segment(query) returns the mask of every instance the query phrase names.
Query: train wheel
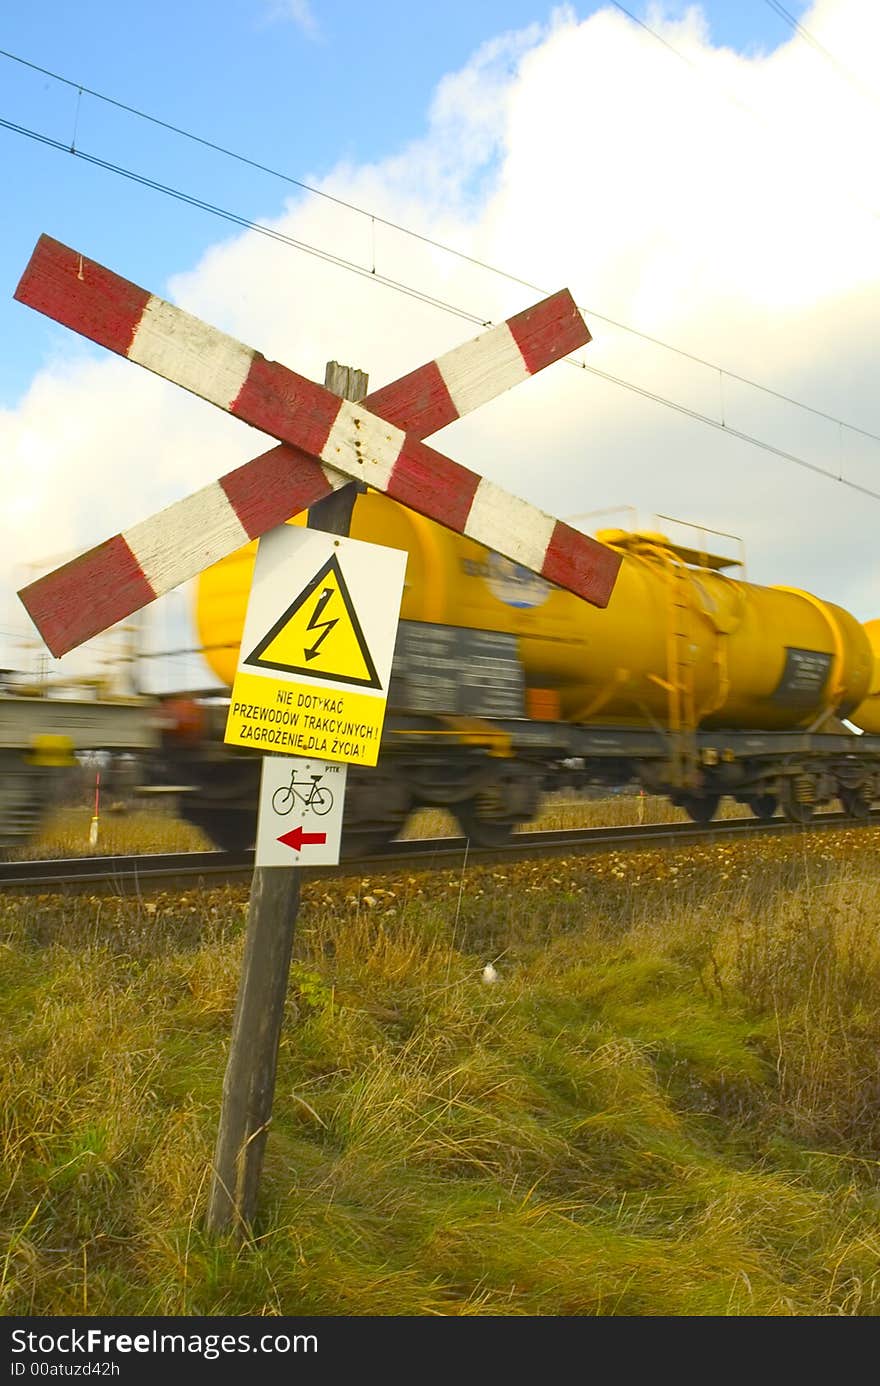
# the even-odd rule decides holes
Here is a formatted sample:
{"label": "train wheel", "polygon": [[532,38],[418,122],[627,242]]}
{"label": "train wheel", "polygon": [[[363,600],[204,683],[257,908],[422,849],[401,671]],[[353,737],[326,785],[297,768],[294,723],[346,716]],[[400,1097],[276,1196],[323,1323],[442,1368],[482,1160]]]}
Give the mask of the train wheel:
{"label": "train wheel", "polygon": [[784,816],[791,822],[798,824],[805,825],[811,821],[815,810],[814,793],[814,784],[810,777],[801,775],[794,778],[787,778],[783,780],[780,791],[780,802]]}
{"label": "train wheel", "polygon": [[409,815],[412,804],[411,791],[392,769],[376,768],[366,769],[350,766],[347,781],[341,843],[341,858],[346,859],[369,855],[393,841],[403,829]]}
{"label": "train wheel", "polygon": [[775,795],[767,793],[751,797],[747,802],[753,814],[762,821],[768,821],[773,818],[778,807],[778,800]]}
{"label": "train wheel", "polygon": [[680,794],[676,800],[677,804],[684,809],[693,822],[700,824],[707,824],[714,818],[720,803],[720,794],[697,795],[691,794]]}
{"label": "train wheel", "polygon": [[451,806],[464,834],[474,846],[485,847],[499,847],[506,844],[513,834],[514,821],[487,817],[478,797]]}
{"label": "train wheel", "polygon": [[871,812],[872,800],[870,792],[862,787],[849,788],[841,787],[838,795],[844,812],[850,817],[856,819],[865,819],[869,817]]}
{"label": "train wheel", "polygon": [[216,848],[223,851],[238,852],[247,850],[254,846],[256,830],[256,812],[252,810],[184,806],[186,819],[199,828],[211,838]]}

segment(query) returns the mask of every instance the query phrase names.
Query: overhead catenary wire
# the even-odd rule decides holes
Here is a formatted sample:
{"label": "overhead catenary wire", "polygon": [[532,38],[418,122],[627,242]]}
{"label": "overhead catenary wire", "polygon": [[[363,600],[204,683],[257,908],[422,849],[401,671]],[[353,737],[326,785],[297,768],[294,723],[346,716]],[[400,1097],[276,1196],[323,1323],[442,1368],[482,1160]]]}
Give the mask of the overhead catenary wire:
{"label": "overhead catenary wire", "polygon": [[[377,271],[371,267],[364,266],[239,214],[89,153],[82,149],[71,150],[60,141],[0,117],[0,126],[62,152],[71,153],[90,164],[123,177],[140,185],[308,254],[466,321],[486,327],[492,325],[491,320]],[[575,358],[569,356],[566,361],[580,370],[599,377],[703,424],[708,424],[735,438],[871,498],[880,500],[880,493],[840,475],[838,471],[828,469],[694,409]],[[850,425],[826,415],[831,421]]]}
{"label": "overhead catenary wire", "polygon": [[843,64],[793,15],[777,0],[765,0],[770,9],[785,21],[797,36],[807,43],[827,61],[848,84],[865,96],[875,105],[880,106],[876,93],[864,84]]}
{"label": "overhead catenary wire", "polygon": [[0,117],[0,127],[22,135],[61,152],[69,154],[85,162],[246,229],[250,230],[400,291],[429,305],[448,311],[479,325],[490,326],[489,321],[425,292],[346,259],[322,248],[288,235],[280,230],[252,220],[244,215],[222,207],[88,152],[82,148],[72,149],[64,143],[42,133]]}
{"label": "overhead catenary wire", "polygon": [[[693,62],[645,21],[641,20],[622,4],[620,0],[609,0],[613,5],[632,22],[643,30],[671,53],[692,71],[698,78],[703,79],[703,74],[699,66]],[[753,107],[739,99],[728,90],[722,89],[722,93],[729,102],[745,114],[765,128],[769,128],[766,120]],[[861,197],[850,188],[845,188],[847,197],[864,212],[876,220],[880,220],[880,211],[862,201]],[[791,19],[780,5],[778,12]]]}
{"label": "overhead catenary wire", "polygon": [[834,481],[868,497],[880,500],[880,491],[875,491],[795,454],[734,428],[720,420],[666,398],[586,363],[574,362],[590,373],[622,386],[646,398],[673,408],[677,411],[701,423],[709,425],[729,436],[758,447],[774,455]]}
{"label": "overhead catenary wire", "polygon": [[[77,112],[83,94],[255,170],[282,181],[304,192],[370,220],[373,268],[368,273],[393,286],[391,280],[375,274],[375,226],[383,226],[495,276],[544,296],[551,292],[548,288],[447,244],[250,157],[204,137],[1,48],[0,57],[19,64],[77,91]],[[602,313],[588,305],[578,304],[581,312],[594,319],[767,395],[879,443],[880,435],[660,338]],[[0,124],[127,177],[160,191],[168,191],[163,185],[75,148],[75,141],[68,146],[1,118]],[[635,16],[618,0],[611,0],[618,10],[657,40],[687,66],[698,72],[696,65],[646,23]],[[256,224],[182,193],[174,193],[183,200],[251,229],[258,229]],[[478,316],[461,312],[461,316],[477,323],[484,321]],[[334,258],[328,251],[324,257],[330,260]],[[269,228],[262,228],[265,234],[272,234]],[[428,296],[423,300],[429,303],[435,301]],[[743,106],[751,116],[755,113]],[[296,248],[303,248],[291,239]]]}

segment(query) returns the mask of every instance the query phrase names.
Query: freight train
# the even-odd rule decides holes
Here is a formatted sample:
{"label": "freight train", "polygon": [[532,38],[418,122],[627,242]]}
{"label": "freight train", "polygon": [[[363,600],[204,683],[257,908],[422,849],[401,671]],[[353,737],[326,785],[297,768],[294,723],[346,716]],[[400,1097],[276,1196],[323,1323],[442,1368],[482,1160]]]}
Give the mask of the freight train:
{"label": "freight train", "polygon": [[[880,620],[863,625],[843,609],[801,590],[753,585],[729,575],[734,562],[649,532],[603,531],[598,537],[623,555],[619,576],[608,609],[596,609],[501,557],[373,491],[355,500],[351,536],[407,551],[408,563],[380,761],[375,769],[350,768],[344,835],[345,851],[367,850],[396,836],[411,812],[422,805],[448,808],[474,844],[497,845],[534,816],[544,792],[563,786],[639,784],[647,792],[666,795],[698,822],[711,821],[723,796],[730,795],[763,820],[780,811],[791,821],[806,824],[817,807],[836,800],[852,818],[866,817],[880,794]],[[247,847],[254,837],[260,758],[222,744],[228,697],[169,700],[159,774],[179,789],[181,811],[223,847]],[[252,544],[205,572],[198,583],[197,622],[205,658],[227,692],[235,672],[256,546]]]}
{"label": "freight train", "polygon": [[48,808],[74,783],[83,758],[97,752],[111,771],[105,778],[107,788],[112,791],[124,765],[133,779],[136,769],[161,756],[162,712],[154,698],[111,694],[103,679],[55,686],[49,689],[13,670],[0,670],[0,850],[25,846],[37,832]]}

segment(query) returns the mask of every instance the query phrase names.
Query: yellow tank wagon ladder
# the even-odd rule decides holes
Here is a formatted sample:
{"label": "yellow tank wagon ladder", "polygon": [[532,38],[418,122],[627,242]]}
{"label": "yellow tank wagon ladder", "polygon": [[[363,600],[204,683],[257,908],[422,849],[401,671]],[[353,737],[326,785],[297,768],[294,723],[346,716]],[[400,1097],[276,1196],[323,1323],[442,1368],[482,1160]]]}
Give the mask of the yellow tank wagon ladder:
{"label": "yellow tank wagon ladder", "polygon": [[670,583],[669,626],[667,645],[667,669],[670,686],[670,728],[673,738],[673,781],[683,788],[694,786],[697,780],[697,757],[693,646],[695,633],[693,627],[694,597],[691,586],[689,571],[676,555],[669,555],[667,560]]}
{"label": "yellow tank wagon ladder", "polygon": [[[697,548],[675,543],[659,531],[600,530],[596,537],[655,566],[667,584],[666,677],[656,673],[646,677],[667,694],[667,733],[670,746],[669,778],[673,786],[686,791],[700,784],[700,768],[696,734],[700,720],[724,704],[729,690],[729,673],[723,639],[739,622],[739,612],[729,621],[712,608],[697,580],[699,572],[719,573],[727,567],[743,567],[743,559],[732,559],[709,552],[704,544]],[[706,645],[697,623],[704,618],[714,630],[717,637],[712,654],[716,686],[705,696],[701,708],[696,705],[695,655]]]}
{"label": "yellow tank wagon ladder", "polygon": [[652,675],[653,681],[667,692],[667,718],[670,743],[670,780],[676,788],[687,789],[695,787],[700,779],[696,735],[697,722],[695,701],[694,652],[695,633],[693,622],[696,603],[689,569],[672,548],[662,542],[662,536],[644,535],[639,548],[644,556],[655,561],[667,582],[666,678]]}

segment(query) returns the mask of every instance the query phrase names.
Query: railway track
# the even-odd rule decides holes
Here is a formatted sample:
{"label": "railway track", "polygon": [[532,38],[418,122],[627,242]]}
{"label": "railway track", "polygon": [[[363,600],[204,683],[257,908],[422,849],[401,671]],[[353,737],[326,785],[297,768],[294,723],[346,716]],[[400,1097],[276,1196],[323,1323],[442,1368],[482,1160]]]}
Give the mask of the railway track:
{"label": "railway track", "polygon": [[[712,843],[742,837],[799,835],[808,839],[836,827],[853,829],[880,824],[880,810],[874,810],[867,820],[856,821],[842,813],[821,813],[807,826],[792,824],[781,818],[763,822],[750,818],[719,820],[710,824],[674,823],[519,833],[504,847],[474,848],[463,837],[435,838],[392,843],[371,855],[347,859],[338,865],[301,868],[305,879],[391,874],[399,870],[459,869],[464,863],[487,864],[604,852],[615,849]],[[246,882],[254,869],[254,852],[207,852],[88,857],[0,863],[0,891],[62,893],[82,891],[119,895],[137,895],[149,890],[216,886]]]}

